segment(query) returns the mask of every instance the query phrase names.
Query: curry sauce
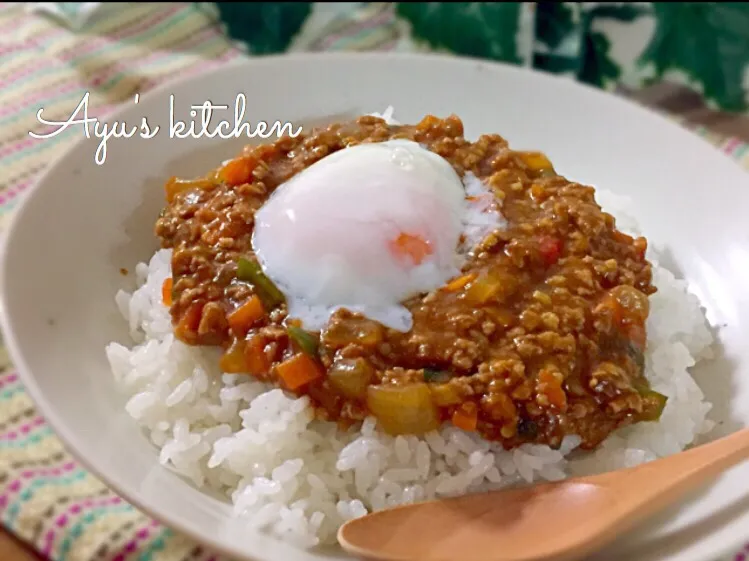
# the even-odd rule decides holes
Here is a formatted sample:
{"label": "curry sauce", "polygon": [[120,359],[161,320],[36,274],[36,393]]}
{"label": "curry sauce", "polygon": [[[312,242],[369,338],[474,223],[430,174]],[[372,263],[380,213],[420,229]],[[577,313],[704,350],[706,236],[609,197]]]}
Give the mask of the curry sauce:
{"label": "curry sauce", "polygon": [[[251,147],[202,179],[172,179],[166,184],[167,202],[155,226],[163,247],[172,249],[172,278],[164,285],[164,303],[170,306],[176,336],[186,344],[224,347],[221,368],[226,372],[248,374],[311,398],[319,417],[350,425],[372,413],[389,433],[424,433],[447,421],[510,448],[528,442],[558,446],[565,435],[579,434],[583,448],[594,448],[616,428],[635,422],[658,420],[666,398],[651,390],[643,374],[649,297],[654,291],[645,238],[633,238],[617,230],[615,219],[596,204],[594,189],[560,177],[543,153],[514,151],[499,135],[483,135],[474,142],[464,139],[461,119],[428,116],[415,126],[393,126],[376,117],[368,116],[262,146]],[[353,145],[399,138],[413,140],[445,158],[461,176],[470,171],[490,187],[507,223],[472,250],[460,274],[438,290],[419,295],[403,303],[413,315],[413,328],[404,334],[344,309],[335,313],[321,332],[308,332],[287,316],[283,295],[263,273],[254,256],[251,241],[255,213],[279,185],[326,155]]]}

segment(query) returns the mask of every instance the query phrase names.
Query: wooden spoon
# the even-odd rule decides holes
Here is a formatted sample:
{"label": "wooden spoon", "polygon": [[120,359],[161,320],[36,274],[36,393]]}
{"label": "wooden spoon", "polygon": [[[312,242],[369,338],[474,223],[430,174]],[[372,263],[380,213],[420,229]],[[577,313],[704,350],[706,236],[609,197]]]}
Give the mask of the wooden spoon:
{"label": "wooden spoon", "polygon": [[353,555],[372,560],[396,561],[570,561],[591,553],[647,517],[742,460],[749,459],[749,429],[745,429],[714,442],[656,461],[636,467],[594,476],[401,506],[377,512],[348,522],[340,528],[338,536],[343,548]]}

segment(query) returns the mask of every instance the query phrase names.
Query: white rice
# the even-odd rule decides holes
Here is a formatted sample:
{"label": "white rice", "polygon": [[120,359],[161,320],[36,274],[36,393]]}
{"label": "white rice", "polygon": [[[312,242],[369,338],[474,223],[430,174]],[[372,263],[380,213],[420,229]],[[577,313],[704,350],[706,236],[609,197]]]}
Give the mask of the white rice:
{"label": "white rice", "polygon": [[[708,358],[712,337],[697,299],[685,284],[659,265],[651,247],[648,256],[654,264],[654,282],[659,291],[651,297],[646,373],[654,389],[670,397],[658,423],[641,423],[613,433],[596,451],[565,458],[579,445],[578,437],[567,437],[559,451],[540,445],[524,445],[509,452],[449,425],[422,438],[411,436],[390,437],[378,431],[373,418],[344,433],[333,424],[312,420],[307,398],[294,398],[246,376],[222,374],[218,368],[219,350],[188,346],[174,339],[168,309],[161,301],[161,286],[170,273],[170,250],[159,250],[149,261],[136,266],[138,289],[132,294],[119,291],[116,302],[129,327],[135,345],[108,344],[106,351],[116,383],[129,398],[125,408],[160,452],[160,463],[190,479],[196,486],[223,494],[233,503],[236,514],[246,518],[248,525],[304,548],[335,542],[337,529],[344,521],[393,505],[540,480],[558,480],[571,475],[602,472],[638,464],[681,451],[714,425],[707,417],[711,407],[688,371],[699,359]],[[624,201],[601,192],[596,196],[606,210],[617,216],[620,226],[636,234],[636,224],[625,213]]]}

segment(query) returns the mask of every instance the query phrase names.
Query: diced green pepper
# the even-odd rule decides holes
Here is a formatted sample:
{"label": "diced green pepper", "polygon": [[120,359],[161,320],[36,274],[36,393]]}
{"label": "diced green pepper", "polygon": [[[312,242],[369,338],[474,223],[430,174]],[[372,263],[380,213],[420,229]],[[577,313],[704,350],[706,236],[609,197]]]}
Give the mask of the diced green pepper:
{"label": "diced green pepper", "polygon": [[427,383],[445,383],[449,381],[452,377],[449,371],[432,369],[428,368],[424,368],[423,373],[424,381]]}
{"label": "diced green pepper", "polygon": [[643,351],[630,341],[627,345],[627,351],[629,355],[633,360],[641,372],[644,370],[645,364],[645,359]]}
{"label": "diced green pepper", "polygon": [[640,421],[655,421],[659,420],[668,401],[668,397],[651,389],[649,381],[644,377],[639,377],[632,382],[633,388],[639,393],[643,400],[643,411],[639,418]]}
{"label": "diced green pepper", "polygon": [[238,261],[237,274],[238,279],[252,284],[255,289],[256,293],[266,307],[267,310],[271,310],[284,302],[285,298],[283,294],[267,276],[263,272],[258,262],[240,257]]}
{"label": "diced green pepper", "polygon": [[650,385],[647,379],[643,376],[633,379],[632,385],[635,390],[643,397],[651,390]]}
{"label": "diced green pepper", "polygon": [[654,422],[659,420],[667,403],[668,397],[655,391],[650,390],[642,394],[644,403],[643,411],[640,417],[642,421]]}
{"label": "diced green pepper", "polygon": [[524,418],[520,418],[517,425],[517,432],[518,436],[524,439],[529,440],[533,440],[537,437],[538,433],[538,427],[537,423],[532,420]]}
{"label": "diced green pepper", "polygon": [[318,342],[316,338],[305,330],[295,326],[288,326],[287,331],[290,338],[295,342],[303,353],[313,356],[317,356],[318,346]]}

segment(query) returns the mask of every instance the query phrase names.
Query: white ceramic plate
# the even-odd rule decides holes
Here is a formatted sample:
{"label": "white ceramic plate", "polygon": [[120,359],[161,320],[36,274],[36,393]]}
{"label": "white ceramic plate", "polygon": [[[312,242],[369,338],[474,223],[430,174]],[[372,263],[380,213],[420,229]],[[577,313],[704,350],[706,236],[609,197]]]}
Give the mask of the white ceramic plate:
{"label": "white ceramic plate", "polygon": [[[116,393],[103,349],[110,340],[127,341],[126,326],[119,316],[112,297],[125,281],[118,270],[148,258],[157,247],[152,227],[163,200],[163,182],[171,175],[199,175],[235,153],[243,141],[169,139],[169,94],[175,94],[176,117],[186,118],[191,104],[232,104],[240,92],[247,93],[249,121],[324,122],[395,106],[397,119],[411,123],[426,114],[458,114],[465,123],[466,136],[499,132],[516,148],[545,150],[562,175],[634,198],[639,222],[653,242],[671,249],[671,266],[688,280],[705,305],[712,325],[719,326],[720,356],[697,374],[707,396],[717,407],[711,416],[721,423],[714,435],[724,434],[749,425],[749,257],[749,178],[737,165],[698,138],[665,119],[632,104],[564,79],[495,64],[441,57],[329,54],[262,58],[236,65],[155,91],[117,114],[116,118],[138,126],[143,116],[163,129],[155,138],[110,140],[105,165],[94,165],[97,139],[81,140],[46,173],[16,212],[7,236],[1,273],[3,326],[11,355],[40,410],[74,454],[119,493],[163,522],[236,559],[303,561],[331,559],[327,553],[305,553],[270,538],[250,533],[230,517],[230,506],[204,494],[158,465],[157,454],[123,411],[123,398]],[[749,536],[749,464],[740,465],[715,481],[711,486],[610,547],[597,558],[612,561],[628,559],[686,561],[714,559]]]}

